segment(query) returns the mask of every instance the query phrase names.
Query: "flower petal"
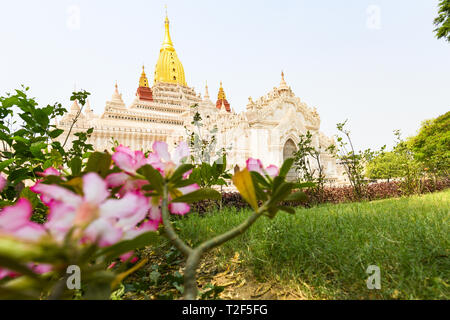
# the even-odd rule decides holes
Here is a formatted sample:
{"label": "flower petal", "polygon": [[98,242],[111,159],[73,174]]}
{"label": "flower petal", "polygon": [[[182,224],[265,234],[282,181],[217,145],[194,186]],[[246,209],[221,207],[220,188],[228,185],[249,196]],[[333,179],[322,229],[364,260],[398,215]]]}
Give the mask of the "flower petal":
{"label": "flower petal", "polygon": [[33,192],[42,194],[45,199],[47,204],[52,200],[63,202],[74,207],[78,207],[82,202],[82,197],[76,194],[65,188],[56,185],[52,185],[44,184],[39,182],[30,188]]}
{"label": "flower petal", "polygon": [[157,156],[161,159],[165,161],[170,161],[171,158],[169,153],[168,151],[168,147],[167,143],[163,142],[157,142],[159,141],[155,142],[154,142],[152,146],[153,150]]}
{"label": "flower petal", "polygon": [[133,239],[142,234],[146,232],[154,231],[158,230],[158,229],[160,222],[158,221],[153,220],[149,220],[141,224],[140,227],[129,230],[125,232],[123,238],[124,240],[128,240]]}
{"label": "flower petal", "polygon": [[41,172],[37,172],[36,174],[40,176],[48,176],[52,175],[59,176],[62,174],[59,171],[52,167],[50,167]]}
{"label": "flower petal", "polygon": [[169,206],[169,210],[172,214],[183,215],[189,212],[190,211],[190,207],[187,203],[183,203],[179,202],[181,203],[170,203]]}
{"label": "flower petal", "polygon": [[49,230],[53,237],[55,237],[57,241],[62,241],[67,233],[73,226],[74,220],[76,213],[75,208],[71,207],[64,203],[60,202],[52,202],[49,207],[50,208],[50,212],[48,216],[48,221],[44,225],[47,230]]}
{"label": "flower petal", "polygon": [[83,186],[84,200],[92,204],[99,204],[103,202],[109,195],[106,182],[96,173],[91,172],[83,176]]}
{"label": "flower petal", "polygon": [[268,175],[273,178],[279,175],[279,169],[278,167],[274,165],[269,165],[271,166],[268,166],[265,170]]}
{"label": "flower petal", "polygon": [[123,152],[116,152],[112,155],[112,159],[117,166],[121,169],[127,172],[134,173],[135,169],[133,160],[133,156],[127,153]]}
{"label": "flower petal", "polygon": [[28,222],[27,224],[22,226],[14,231],[13,234],[16,237],[27,240],[35,241],[37,240],[46,234],[46,232],[44,226],[40,224],[33,222]]}
{"label": "flower petal", "polygon": [[188,145],[185,141],[181,141],[175,150],[173,156],[173,162],[177,165],[179,165],[183,159],[189,156],[190,154],[190,150]]}
{"label": "flower petal", "polygon": [[249,171],[254,171],[259,173],[264,176],[263,167],[263,166],[260,160],[259,159],[249,158],[246,162],[246,166]]}
{"label": "flower petal", "polygon": [[119,241],[122,237],[122,231],[120,228],[116,228],[110,220],[100,218],[91,223],[85,230],[84,235],[83,242],[89,241],[93,242],[98,241],[98,245],[101,247],[109,246]]}
{"label": "flower petal", "polygon": [[147,198],[140,194],[136,192],[128,192],[123,198],[119,199],[109,199],[100,205],[100,217],[105,218],[113,218],[118,219],[125,218],[136,213],[136,211],[141,211],[148,212],[149,206]]}
{"label": "flower petal", "polygon": [[29,221],[32,212],[32,208],[30,202],[24,198],[20,198],[15,205],[6,207],[0,212],[0,230],[8,231],[11,232],[25,225],[31,221]]}
{"label": "flower petal", "polygon": [[108,187],[113,188],[123,185],[127,182],[126,181],[130,179],[130,176],[127,174],[123,172],[119,172],[117,173],[112,173],[108,175],[105,179],[106,183],[107,183]]}
{"label": "flower petal", "polygon": [[184,195],[200,189],[199,185],[196,183],[183,187],[180,187],[178,190]]}

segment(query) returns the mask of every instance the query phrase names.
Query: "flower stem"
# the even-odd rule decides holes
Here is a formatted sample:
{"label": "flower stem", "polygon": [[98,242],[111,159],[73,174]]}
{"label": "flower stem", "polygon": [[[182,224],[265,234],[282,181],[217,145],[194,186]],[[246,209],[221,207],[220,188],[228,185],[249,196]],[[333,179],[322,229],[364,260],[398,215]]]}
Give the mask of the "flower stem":
{"label": "flower stem", "polygon": [[201,258],[204,253],[228,241],[245,232],[267,209],[266,204],[262,206],[241,224],[225,233],[217,236],[202,243],[197,248],[192,248],[185,243],[176,233],[170,221],[168,206],[168,187],[166,183],[163,187],[162,210],[162,215],[164,230],[171,243],[187,257],[184,275],[184,293],[183,295],[185,300],[193,300],[197,299],[198,289],[196,278],[197,269]]}

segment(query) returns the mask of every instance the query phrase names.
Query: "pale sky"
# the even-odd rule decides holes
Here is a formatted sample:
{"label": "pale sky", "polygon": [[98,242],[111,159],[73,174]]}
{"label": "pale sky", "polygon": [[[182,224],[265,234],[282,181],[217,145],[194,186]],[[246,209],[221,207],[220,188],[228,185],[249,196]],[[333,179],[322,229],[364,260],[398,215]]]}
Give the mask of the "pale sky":
{"label": "pale sky", "polygon": [[185,70],[188,85],[203,93],[207,80],[212,100],[216,99],[219,84],[222,80],[228,100],[236,111],[244,111],[249,97],[257,98],[279,85],[281,69],[295,94],[310,106],[317,108],[322,120],[321,129],[328,136],[336,133],[336,123],[347,119],[357,148],[377,148],[385,144],[392,146],[394,129],[401,129],[405,136],[414,134],[424,119],[433,118],[450,110],[450,44],[434,37],[432,21],[437,14],[437,0],[277,0],[218,1],[214,0],[166,1],[38,0],[0,0],[0,95],[11,91],[23,83],[31,88],[31,94],[42,104],[61,102],[69,109],[69,99],[75,85],[92,93],[90,100],[95,113],[102,113],[106,100],[110,99],[116,79],[127,106],[132,102],[137,88],[142,64],[145,64],[149,81],[153,84],[153,73],[163,38],[165,9],[167,3],[173,42]]}

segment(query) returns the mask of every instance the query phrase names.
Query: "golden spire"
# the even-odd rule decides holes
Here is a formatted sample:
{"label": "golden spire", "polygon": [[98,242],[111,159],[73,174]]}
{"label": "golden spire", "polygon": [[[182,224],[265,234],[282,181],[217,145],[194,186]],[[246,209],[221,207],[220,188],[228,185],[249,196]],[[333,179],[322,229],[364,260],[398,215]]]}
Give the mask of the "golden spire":
{"label": "golden spire", "polygon": [[163,44],[161,50],[166,49],[172,51],[174,51],[174,49],[172,41],[170,35],[169,25],[169,21],[167,11],[167,5],[164,7],[166,8],[165,27],[165,34]]}
{"label": "golden spire", "polygon": [[167,14],[167,9],[166,7],[165,29],[165,33],[164,40],[162,45],[157,63],[155,68],[154,81],[155,82],[178,84],[183,86],[187,86],[185,79],[185,75],[183,66],[178,58],[177,54],[175,50],[170,36],[169,25],[169,20]]}
{"label": "golden spire", "polygon": [[220,86],[218,94],[218,100],[226,100],[226,96],[224,90],[222,86],[222,80],[220,83]]}
{"label": "golden spire", "polygon": [[[145,73],[144,66],[143,64],[142,69],[142,71],[141,76],[139,82],[139,87],[149,87],[148,82],[148,80]],[[117,83],[116,86],[117,88]]]}

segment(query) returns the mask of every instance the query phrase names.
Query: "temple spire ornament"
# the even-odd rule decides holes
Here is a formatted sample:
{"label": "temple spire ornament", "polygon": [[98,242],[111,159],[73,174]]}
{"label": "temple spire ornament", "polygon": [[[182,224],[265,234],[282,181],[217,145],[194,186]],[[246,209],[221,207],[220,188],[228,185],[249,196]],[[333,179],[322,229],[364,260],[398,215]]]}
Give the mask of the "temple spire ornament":
{"label": "temple spire ornament", "polygon": [[204,96],[205,100],[209,100],[210,99],[208,87],[207,82],[206,80],[205,91],[205,92]]}
{"label": "temple spire ornament", "polygon": [[282,91],[287,90],[289,90],[289,87],[286,82],[284,78],[284,73],[282,70],[281,74],[281,78],[280,85],[278,89],[278,90]]}
{"label": "temple spire ornament", "polygon": [[149,87],[148,81],[147,77],[145,73],[145,68],[143,64],[142,69],[142,71],[139,82],[139,87]]}
{"label": "temple spire ornament", "polygon": [[149,86],[148,79],[145,72],[145,68],[143,64],[142,69],[142,71],[139,82],[139,86],[137,90],[136,95],[140,100],[149,101],[153,101],[153,94],[151,89]]}
{"label": "temple spire ornament", "polygon": [[228,112],[231,112],[230,105],[226,99],[226,95],[223,88],[222,81],[221,81],[216,104],[216,108],[222,111],[222,108]]}
{"label": "temple spire ornament", "polygon": [[111,101],[123,104],[122,95],[120,94],[118,90],[118,85],[116,80],[115,85],[115,89],[111,99]]}
{"label": "temple spire ornament", "polygon": [[169,20],[167,12],[167,7],[166,5],[166,9],[165,26],[165,34],[163,44],[161,50],[166,49],[173,51],[175,50],[170,36]]}
{"label": "temple spire ornament", "polygon": [[164,21],[165,31],[163,43],[161,48],[160,53],[155,69],[155,73],[154,82],[155,84],[159,82],[164,83],[178,84],[186,87],[185,75],[183,66],[177,55],[170,36],[169,19],[166,11],[165,23]]}

